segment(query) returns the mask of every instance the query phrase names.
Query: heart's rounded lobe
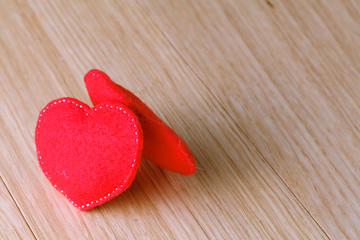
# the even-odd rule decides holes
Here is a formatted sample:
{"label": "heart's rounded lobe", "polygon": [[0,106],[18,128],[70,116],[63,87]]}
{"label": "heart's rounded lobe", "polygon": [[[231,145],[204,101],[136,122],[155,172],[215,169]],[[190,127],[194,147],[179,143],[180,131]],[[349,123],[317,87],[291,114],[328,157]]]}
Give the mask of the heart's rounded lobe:
{"label": "heart's rounded lobe", "polygon": [[40,112],[36,128],[35,137],[38,159],[42,170],[53,186],[61,192],[70,202],[81,210],[87,210],[99,205],[113,198],[128,188],[131,184],[139,167],[143,144],[142,130],[137,117],[129,108],[119,103],[101,103],[92,108],[74,98],[63,98],[52,101]]}

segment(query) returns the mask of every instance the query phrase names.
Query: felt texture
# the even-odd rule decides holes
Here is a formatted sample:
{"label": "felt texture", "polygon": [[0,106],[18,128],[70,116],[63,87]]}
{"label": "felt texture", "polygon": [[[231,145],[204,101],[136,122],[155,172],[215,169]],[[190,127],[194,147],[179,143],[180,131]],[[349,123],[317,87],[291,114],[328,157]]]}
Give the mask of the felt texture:
{"label": "felt texture", "polygon": [[144,135],[144,141],[143,156],[147,159],[162,167],[175,172],[185,175],[193,174],[196,170],[196,165],[195,160],[188,147],[184,141],[169,127],[147,106],[135,95],[121,86],[114,83],[104,72],[94,69],[88,72],[85,76],[84,79],[88,93],[94,105],[103,102],[118,102],[124,104],[134,111],[138,117],[142,127]]}
{"label": "felt texture", "polygon": [[40,112],[35,132],[35,141],[39,163],[43,172],[52,184],[57,189],[76,207],[84,211],[100,205],[118,195],[130,186],[134,178],[140,162],[143,144],[143,133],[137,117],[129,108],[119,103],[101,103],[91,108],[85,104],[73,98],[61,98],[51,102]]}

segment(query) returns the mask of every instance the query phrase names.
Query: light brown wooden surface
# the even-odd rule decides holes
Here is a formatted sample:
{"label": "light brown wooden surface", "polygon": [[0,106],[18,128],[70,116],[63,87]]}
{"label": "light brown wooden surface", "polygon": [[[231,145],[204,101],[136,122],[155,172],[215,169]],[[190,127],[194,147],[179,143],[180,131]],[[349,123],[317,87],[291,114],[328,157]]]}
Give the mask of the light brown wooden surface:
{"label": "light brown wooden surface", "polygon": [[[0,11],[0,137],[1,150],[0,167],[0,236],[4,238],[71,239],[335,239],[356,239],[360,237],[360,104],[360,53],[360,1],[240,1],[193,1],[29,1],[25,2],[1,1],[4,7]],[[84,74],[91,68],[99,68],[106,72],[118,83],[131,90],[141,98],[185,140],[197,159],[198,169],[196,174],[186,177],[161,169],[143,159],[139,172],[131,188],[113,200],[88,212],[80,212],[49,184],[38,166],[33,138],[38,112],[50,100],[66,96],[73,97],[90,104],[82,79]]]}
{"label": "light brown wooden surface", "polygon": [[29,227],[23,217],[11,194],[8,190],[2,179],[0,177],[0,202],[1,200],[0,209],[0,223],[1,221],[0,230],[0,238],[3,239],[9,238],[10,239],[34,239],[34,236],[31,231]]}

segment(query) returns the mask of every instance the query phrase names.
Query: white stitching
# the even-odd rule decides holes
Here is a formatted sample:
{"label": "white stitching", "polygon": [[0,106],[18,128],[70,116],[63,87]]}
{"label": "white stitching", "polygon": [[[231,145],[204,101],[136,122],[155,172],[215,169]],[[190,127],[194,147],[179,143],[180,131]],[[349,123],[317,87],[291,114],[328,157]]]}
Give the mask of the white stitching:
{"label": "white stitching", "polygon": [[[122,189],[129,179],[130,175],[128,174],[127,178],[122,182],[124,183],[119,186],[121,187],[116,187],[112,192],[101,198],[86,204],[81,206],[79,206],[65,194],[63,190],[58,188],[57,184],[52,185],[59,191],[76,207],[80,209],[85,207],[85,205],[89,207],[97,203],[101,202],[106,199],[112,195],[117,196],[117,193],[122,190]],[[71,103],[76,106],[78,106],[85,111],[86,111],[85,115],[88,116],[89,113],[86,108],[82,105],[74,102],[74,101],[67,99],[68,100],[62,99],[64,100],[58,100],[58,102],[55,101],[43,109],[39,116],[37,127],[37,129],[41,128],[40,127],[41,120],[40,118],[44,115],[41,113],[45,113],[49,108],[58,103]],[[136,152],[135,157],[131,166],[129,173],[132,172],[133,169],[135,165],[135,162],[138,156],[138,152]],[[115,109],[117,109],[128,115],[129,119],[131,116],[129,115],[131,114],[126,111],[122,109],[122,107],[115,106]],[[42,160],[40,163],[42,166],[46,176],[50,181],[50,176],[48,176],[48,172],[46,172],[46,169]],[[137,130],[136,131],[137,125],[135,124],[132,126],[135,128],[136,144],[138,143],[138,138],[139,138]],[[40,154],[40,153],[39,149],[37,152],[39,160],[43,159],[42,158]],[[114,106],[106,104],[105,106],[110,108],[111,110]],[[39,131],[37,130],[36,133],[36,138],[38,138]],[[97,111],[97,107],[93,107],[94,111]],[[132,117],[131,121],[133,122],[135,121]],[[102,109],[102,105],[98,108]],[[91,108],[87,109],[90,110]]]}

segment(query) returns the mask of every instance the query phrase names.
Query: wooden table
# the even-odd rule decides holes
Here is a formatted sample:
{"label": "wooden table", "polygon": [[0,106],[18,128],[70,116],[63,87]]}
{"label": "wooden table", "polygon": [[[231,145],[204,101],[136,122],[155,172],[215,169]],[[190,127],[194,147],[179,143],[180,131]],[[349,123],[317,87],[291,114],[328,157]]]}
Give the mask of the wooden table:
{"label": "wooden table", "polygon": [[[360,239],[360,0],[303,1],[271,0],[245,1],[198,0],[164,1],[9,1],[3,1],[0,13],[0,208],[0,239],[219,239]],[[82,78],[90,68],[99,68],[106,72],[118,83],[131,90],[143,100],[187,142],[197,160],[198,168],[196,174],[186,177],[162,169],[144,159],[136,178],[130,189],[104,205],[87,212],[81,212],[70,204],[47,180],[39,168],[34,145],[34,131],[39,111],[51,100],[66,96],[73,97],[90,104]]]}

